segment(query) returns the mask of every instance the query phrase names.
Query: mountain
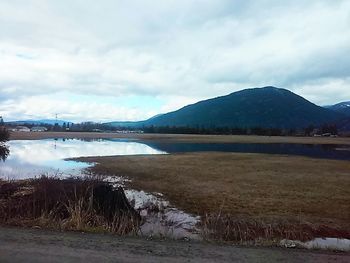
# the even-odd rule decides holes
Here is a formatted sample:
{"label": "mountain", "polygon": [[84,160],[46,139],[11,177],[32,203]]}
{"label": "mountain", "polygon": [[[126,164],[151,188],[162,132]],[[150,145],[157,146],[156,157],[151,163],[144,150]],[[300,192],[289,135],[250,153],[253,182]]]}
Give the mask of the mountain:
{"label": "mountain", "polygon": [[68,121],[63,120],[47,119],[43,119],[39,120],[27,120],[11,121],[6,123],[21,125],[29,124],[36,125],[46,124],[53,125],[56,123],[61,126],[65,123],[68,124],[68,123],[71,124],[73,123]]}
{"label": "mountain", "polygon": [[145,121],[117,121],[104,123],[104,124],[109,125],[116,127],[136,128],[139,128],[145,126],[149,125],[147,123],[147,122],[151,122],[152,120],[157,118],[163,115],[164,114],[158,114]]}
{"label": "mountain", "polygon": [[346,101],[348,102],[342,102],[334,105],[328,106],[324,107],[331,110],[332,110],[336,112],[344,114],[348,116],[350,116],[350,101]]}
{"label": "mountain", "polygon": [[109,125],[110,125],[114,127],[133,128],[139,128],[145,125],[146,121],[134,121],[136,122],[130,121],[113,121],[115,122],[110,122],[104,123],[102,124]]}
{"label": "mountain", "polygon": [[247,89],[229,94],[229,95],[206,100],[190,105],[184,107],[176,111],[161,115],[142,122],[138,122],[136,125],[153,126],[164,126],[217,127],[237,127],[246,128],[258,126],[268,128],[300,128],[312,125],[319,125],[325,123],[329,123],[336,122],[344,117],[342,114],[318,106],[295,94],[288,90],[268,86],[270,87]]}

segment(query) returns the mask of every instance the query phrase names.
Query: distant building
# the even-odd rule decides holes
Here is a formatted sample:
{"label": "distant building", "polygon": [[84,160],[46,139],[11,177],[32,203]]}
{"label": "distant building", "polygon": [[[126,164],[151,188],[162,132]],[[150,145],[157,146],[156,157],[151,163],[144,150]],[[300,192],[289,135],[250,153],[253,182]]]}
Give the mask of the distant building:
{"label": "distant building", "polygon": [[314,129],[313,130],[310,134],[311,136],[318,137],[316,136],[320,135],[320,130],[316,128]]}
{"label": "distant building", "polygon": [[47,131],[47,128],[46,127],[38,126],[34,126],[36,127],[32,127],[31,130],[33,132],[43,132]]}
{"label": "distant building", "polygon": [[12,130],[12,131],[25,132],[30,132],[31,131],[28,127],[24,126],[18,126],[13,129]]}
{"label": "distant building", "polygon": [[145,132],[141,130],[117,130],[114,132],[124,134],[136,133],[134,134],[141,134]]}

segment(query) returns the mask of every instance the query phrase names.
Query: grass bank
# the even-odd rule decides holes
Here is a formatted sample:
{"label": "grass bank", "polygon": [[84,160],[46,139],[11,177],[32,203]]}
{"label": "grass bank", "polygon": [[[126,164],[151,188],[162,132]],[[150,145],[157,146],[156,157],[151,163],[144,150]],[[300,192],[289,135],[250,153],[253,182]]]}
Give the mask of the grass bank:
{"label": "grass bank", "polygon": [[287,238],[310,239],[314,237],[350,237],[350,162],[342,161],[313,159],[302,157],[255,154],[220,153],[195,153],[187,154],[144,156],[83,158],[79,160],[98,162],[92,169],[94,173],[123,176],[132,179],[131,187],[151,192],[160,192],[173,204],[187,212],[203,215],[202,225],[207,235],[224,240],[248,240],[254,237],[271,238]]}
{"label": "grass bank", "polygon": [[8,181],[0,181],[0,223],[4,225],[27,226],[36,226],[64,230],[89,231],[103,231],[121,234],[136,233],[141,219],[138,213],[132,208],[124,194],[123,188],[114,189],[111,185],[99,180],[74,178],[64,179],[42,177],[40,178],[14,182]]}

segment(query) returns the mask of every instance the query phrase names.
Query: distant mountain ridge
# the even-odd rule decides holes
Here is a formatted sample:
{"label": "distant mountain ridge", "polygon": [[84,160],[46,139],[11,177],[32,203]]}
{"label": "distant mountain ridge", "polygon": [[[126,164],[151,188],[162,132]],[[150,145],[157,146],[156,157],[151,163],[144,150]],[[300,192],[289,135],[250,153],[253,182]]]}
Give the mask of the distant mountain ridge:
{"label": "distant mountain ridge", "polygon": [[117,121],[104,123],[104,124],[111,125],[115,127],[124,127],[135,128],[139,128],[146,125],[146,126],[148,125],[147,122],[149,122],[163,115],[164,114],[158,114],[145,121]]}
{"label": "distant mountain ridge", "polygon": [[188,105],[178,110],[150,118],[148,120],[136,122],[115,122],[109,123],[112,125],[132,127],[164,126],[177,127],[201,127],[205,128],[216,127],[232,127],[249,128],[253,127],[276,128],[303,128],[310,125],[320,125],[326,123],[335,123],[345,118],[344,114],[318,106],[298,95],[288,90],[269,86],[268,87],[247,89],[232,93],[228,95],[214,98],[198,102],[194,104]]}
{"label": "distant mountain ridge", "polygon": [[344,114],[350,117],[350,101],[345,101],[347,102],[343,102],[333,105],[324,107],[326,108],[334,111],[340,113]]}
{"label": "distant mountain ridge", "polygon": [[5,123],[7,123],[21,125],[29,124],[34,125],[47,124],[51,125],[55,125],[55,123],[59,123],[57,124],[61,126],[65,123],[68,124],[72,124],[72,122],[67,121],[63,120],[47,119],[43,119],[39,120],[28,120],[10,121]]}
{"label": "distant mountain ridge", "polygon": [[163,115],[147,123],[158,126],[168,125],[183,126],[189,125],[192,126],[202,126],[206,127],[215,126],[224,127],[226,126],[247,128],[251,127],[282,128],[299,128],[307,126],[311,124],[318,125],[327,122],[332,122],[342,118],[338,114],[318,106],[295,94],[288,90],[271,87],[258,88],[248,89],[232,93],[228,95],[199,102],[195,104],[189,105],[177,111]]}
{"label": "distant mountain ridge", "polygon": [[[267,87],[246,89],[223,96],[197,102],[172,112],[157,115],[147,120],[134,122],[130,121],[119,121],[104,123],[115,127],[132,128],[134,129],[153,126],[158,127],[181,127],[204,128],[218,128],[222,127],[239,128],[252,128],[256,127],[267,128],[293,129],[304,128],[310,125],[319,126],[323,124],[337,124],[340,129],[348,129],[350,118],[350,112],[348,116],[347,110],[350,110],[349,101],[326,107],[321,107],[288,90],[269,86]],[[55,124],[56,120],[52,119],[45,119],[41,120],[29,120],[10,122],[18,125],[27,124],[39,125],[42,124]],[[72,122],[61,120],[56,121],[61,126],[65,123],[71,124]]]}

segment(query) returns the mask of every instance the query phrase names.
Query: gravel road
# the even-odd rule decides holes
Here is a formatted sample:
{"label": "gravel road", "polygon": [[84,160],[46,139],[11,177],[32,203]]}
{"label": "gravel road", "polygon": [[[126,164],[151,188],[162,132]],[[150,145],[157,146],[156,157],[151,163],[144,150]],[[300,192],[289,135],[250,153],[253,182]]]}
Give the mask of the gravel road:
{"label": "gravel road", "polygon": [[160,240],[148,240],[140,238],[124,237],[118,237],[107,234],[93,234],[66,232],[59,232],[36,229],[28,229],[0,227],[0,262],[97,262],[212,262],[350,262],[350,254],[292,249],[266,248],[252,248],[212,244],[203,242]]}

